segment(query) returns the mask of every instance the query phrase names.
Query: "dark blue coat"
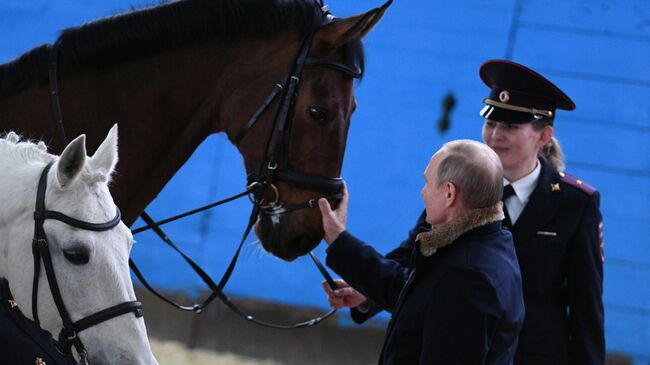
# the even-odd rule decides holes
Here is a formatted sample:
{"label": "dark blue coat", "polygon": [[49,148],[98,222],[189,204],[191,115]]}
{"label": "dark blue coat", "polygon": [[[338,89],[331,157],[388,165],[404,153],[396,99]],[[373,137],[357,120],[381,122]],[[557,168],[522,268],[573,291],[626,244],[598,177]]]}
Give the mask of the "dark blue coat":
{"label": "dark blue coat", "polygon": [[17,364],[38,364],[37,358],[40,358],[46,365],[72,365],[77,363],[74,360],[59,353],[56,349],[54,340],[49,332],[44,331],[34,322],[24,316],[21,312],[18,303],[14,302],[9,289],[6,279],[0,278],[0,364],[5,364],[10,365]]}
{"label": "dark blue coat", "polygon": [[392,311],[392,318],[388,328],[379,364],[511,364],[516,349],[517,337],[523,321],[524,313],[520,275],[511,236],[508,232],[502,230],[500,221],[473,229],[464,234],[448,246],[441,248],[431,256],[423,256],[418,248],[413,255],[413,270],[395,261],[384,258],[371,247],[360,241],[345,231],[328,249],[327,264],[343,278],[382,307]]}
{"label": "dark blue coat", "polygon": [[[522,277],[526,315],[515,360],[516,365],[568,364],[577,365],[586,364],[603,365],[605,360],[604,315],[602,300],[603,262],[602,231],[602,218],[599,208],[599,193],[591,186],[568,174],[560,174],[543,161],[538,183],[515,226],[510,228],[515,244]],[[423,212],[406,240],[385,257],[408,264],[417,234],[429,229]],[[367,314],[351,309],[352,318],[358,323],[362,323],[384,308],[372,303]]]}

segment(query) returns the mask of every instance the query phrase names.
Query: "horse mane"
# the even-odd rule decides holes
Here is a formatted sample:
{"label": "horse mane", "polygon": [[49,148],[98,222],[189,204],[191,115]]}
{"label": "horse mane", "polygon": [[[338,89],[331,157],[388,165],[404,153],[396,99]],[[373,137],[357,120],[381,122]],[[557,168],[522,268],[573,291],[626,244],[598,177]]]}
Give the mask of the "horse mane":
{"label": "horse mane", "polygon": [[[303,32],[317,28],[324,20],[319,7],[314,0],[181,0],[177,1],[163,1],[160,5],[151,6],[107,17],[64,30],[58,38],[60,46],[59,62],[66,65],[66,70],[78,71],[88,68],[106,66],[159,53],[212,39],[232,41],[256,37],[271,37],[291,29]],[[48,69],[49,45],[41,45],[10,62],[0,66],[0,97],[25,89],[35,83],[45,85],[48,81]]]}
{"label": "horse mane", "polygon": [[[12,161],[12,164],[16,162],[21,163],[27,163],[35,161],[40,162],[47,163],[57,157],[47,152],[47,145],[42,141],[37,142],[30,140],[24,140],[14,132],[10,132],[5,135],[0,137],[0,163],[4,159]],[[97,182],[110,182],[110,176],[108,176],[101,171],[91,171],[86,164],[80,176],[82,181],[87,184],[91,185]]]}
{"label": "horse mane", "polygon": [[47,153],[47,147],[43,141],[36,142],[29,140],[22,140],[21,137],[14,132],[10,132],[0,137],[0,155],[4,159],[18,160],[25,163],[34,161],[47,162],[51,161],[56,156]]}

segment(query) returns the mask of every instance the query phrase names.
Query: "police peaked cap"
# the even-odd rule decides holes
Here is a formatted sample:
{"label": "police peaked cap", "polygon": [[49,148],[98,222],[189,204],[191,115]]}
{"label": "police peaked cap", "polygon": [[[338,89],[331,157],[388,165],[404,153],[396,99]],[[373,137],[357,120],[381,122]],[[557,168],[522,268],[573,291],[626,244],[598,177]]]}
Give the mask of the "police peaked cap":
{"label": "police peaked cap", "polygon": [[553,121],[556,109],[575,110],[575,103],[560,89],[538,73],[522,65],[507,60],[491,60],[482,64],[479,71],[480,78],[491,90],[489,96],[482,101],[487,105],[481,110],[481,116],[489,120],[511,123],[524,123],[542,119]]}

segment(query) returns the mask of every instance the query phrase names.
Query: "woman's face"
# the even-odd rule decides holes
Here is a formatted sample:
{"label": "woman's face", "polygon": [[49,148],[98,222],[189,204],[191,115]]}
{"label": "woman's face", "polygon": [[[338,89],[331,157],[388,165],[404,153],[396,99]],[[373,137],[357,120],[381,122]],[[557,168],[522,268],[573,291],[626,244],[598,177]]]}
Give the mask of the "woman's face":
{"label": "woman's face", "polygon": [[510,123],[498,122],[486,119],[483,126],[482,135],[484,142],[496,152],[500,159],[505,170],[522,169],[534,168],[539,151],[552,136],[552,127],[545,127],[550,129],[550,133],[544,133],[544,129],[537,131],[533,128],[531,123],[511,124]]}

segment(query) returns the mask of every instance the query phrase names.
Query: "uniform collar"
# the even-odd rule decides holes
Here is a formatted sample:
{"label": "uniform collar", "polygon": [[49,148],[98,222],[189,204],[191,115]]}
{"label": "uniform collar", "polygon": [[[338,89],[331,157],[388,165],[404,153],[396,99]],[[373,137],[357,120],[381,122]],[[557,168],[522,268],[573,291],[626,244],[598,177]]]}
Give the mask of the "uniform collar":
{"label": "uniform collar", "polygon": [[517,198],[521,204],[526,204],[530,197],[536,186],[541,173],[541,167],[542,163],[538,159],[536,166],[532,172],[525,176],[513,182],[508,181],[504,176],[504,186],[510,184],[513,188],[515,192]]}

